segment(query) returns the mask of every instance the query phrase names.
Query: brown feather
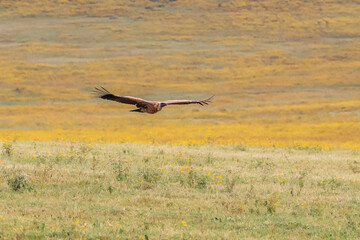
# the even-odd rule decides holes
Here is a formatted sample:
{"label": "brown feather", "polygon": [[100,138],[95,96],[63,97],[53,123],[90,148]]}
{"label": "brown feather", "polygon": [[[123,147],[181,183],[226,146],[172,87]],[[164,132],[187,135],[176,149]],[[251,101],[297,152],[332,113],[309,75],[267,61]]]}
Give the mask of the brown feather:
{"label": "brown feather", "polygon": [[95,88],[94,93],[98,94],[98,97],[104,99],[118,102],[127,104],[138,105],[136,104],[142,105],[146,105],[150,103],[150,102],[143,99],[129,96],[120,96],[112,94],[108,91],[102,87],[100,88]]}
{"label": "brown feather", "polygon": [[162,102],[168,105],[177,105],[192,104],[196,104],[205,105],[203,104],[207,105],[214,96],[213,96],[209,98],[204,100],[167,100]]}
{"label": "brown feather", "polygon": [[101,87],[95,87],[93,93],[97,94],[97,97],[104,99],[118,102],[128,104],[135,105],[139,108],[131,111],[134,112],[144,112],[148,113],[153,114],[161,110],[164,106],[169,105],[173,105],[194,104],[207,105],[214,96],[204,100],[170,100],[159,102],[161,101],[148,101],[143,99],[130,96],[122,96],[114,95],[104,88],[100,86]]}

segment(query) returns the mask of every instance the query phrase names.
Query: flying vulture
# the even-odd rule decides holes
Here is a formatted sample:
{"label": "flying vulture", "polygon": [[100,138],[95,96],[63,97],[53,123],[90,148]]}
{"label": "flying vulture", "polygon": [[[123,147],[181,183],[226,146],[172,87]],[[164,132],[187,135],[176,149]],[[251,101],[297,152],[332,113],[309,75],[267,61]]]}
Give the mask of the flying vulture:
{"label": "flying vulture", "polygon": [[130,96],[122,96],[114,95],[108,91],[104,88],[100,86],[95,88],[93,92],[98,95],[99,98],[105,99],[127,104],[135,105],[138,108],[130,111],[131,112],[137,112],[153,114],[159,112],[164,107],[168,105],[175,105],[194,104],[207,105],[214,96],[204,100],[177,100],[155,101],[150,101]]}

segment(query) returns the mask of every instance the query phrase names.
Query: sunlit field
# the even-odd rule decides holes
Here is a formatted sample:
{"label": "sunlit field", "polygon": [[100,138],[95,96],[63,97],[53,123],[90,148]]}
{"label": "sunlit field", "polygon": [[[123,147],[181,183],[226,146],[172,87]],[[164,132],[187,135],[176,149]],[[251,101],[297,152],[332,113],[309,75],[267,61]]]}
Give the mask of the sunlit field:
{"label": "sunlit field", "polygon": [[[117,1],[1,1],[0,6],[0,72],[0,134],[3,139],[34,140],[68,140],[173,144],[211,143],[216,144],[245,144],[259,146],[317,145],[326,148],[358,148],[360,141],[360,79],[360,40],[360,6],[354,1],[198,1],[153,0],[127,2]],[[95,99],[90,93],[93,88],[100,85],[117,94],[131,95],[153,100],[179,99],[183,98],[203,99],[215,94],[214,103],[209,106],[178,106],[168,107],[158,114],[145,116],[129,112],[131,106]]]}
{"label": "sunlit field", "polygon": [[[270,0],[264,1],[206,0],[149,0],[145,1],[85,0],[23,1],[0,1],[0,239],[89,239],[93,240],[132,239],[360,239],[360,5],[355,1]],[[205,99],[215,94],[211,105],[168,106],[155,115],[128,112],[135,107],[96,98],[91,92],[96,86],[102,86],[115,94],[134,96],[150,100],[185,99]]]}
{"label": "sunlit field", "polygon": [[28,141],[4,144],[0,166],[0,235],[4,239],[257,239],[358,239],[360,235],[359,225],[360,219],[360,161],[358,152],[351,150],[331,150],[309,149],[305,150],[261,147],[251,148],[242,145],[232,146],[182,146],[129,144],[125,143],[115,144],[104,143],[100,144],[41,142]]}

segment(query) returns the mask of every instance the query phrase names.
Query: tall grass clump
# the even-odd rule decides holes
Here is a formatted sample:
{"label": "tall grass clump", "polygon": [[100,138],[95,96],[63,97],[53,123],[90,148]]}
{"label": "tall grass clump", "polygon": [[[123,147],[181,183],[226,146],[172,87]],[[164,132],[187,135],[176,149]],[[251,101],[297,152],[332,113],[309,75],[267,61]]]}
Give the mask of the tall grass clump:
{"label": "tall grass clump", "polygon": [[2,153],[4,156],[11,157],[14,153],[14,148],[13,143],[9,141],[5,141],[4,143],[3,141],[2,148]]}
{"label": "tall grass clump", "polygon": [[12,176],[8,178],[7,183],[11,190],[16,192],[20,191],[24,191],[25,190],[29,191],[33,190],[33,188],[32,186],[24,176],[18,176],[10,175]]}

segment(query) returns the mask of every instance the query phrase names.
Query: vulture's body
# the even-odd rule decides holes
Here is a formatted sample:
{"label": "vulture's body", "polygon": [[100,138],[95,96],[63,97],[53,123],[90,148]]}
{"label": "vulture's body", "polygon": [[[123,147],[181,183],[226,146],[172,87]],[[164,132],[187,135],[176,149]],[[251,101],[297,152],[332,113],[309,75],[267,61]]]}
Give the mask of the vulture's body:
{"label": "vulture's body", "polygon": [[95,93],[99,96],[98,97],[103,99],[110,100],[122,103],[134,105],[138,108],[130,111],[133,112],[139,112],[153,114],[159,112],[164,107],[170,105],[175,105],[194,104],[207,105],[214,96],[204,100],[177,100],[155,101],[150,101],[130,96],[121,96],[115,95],[111,93],[101,86],[100,88],[95,88],[94,93]]}

